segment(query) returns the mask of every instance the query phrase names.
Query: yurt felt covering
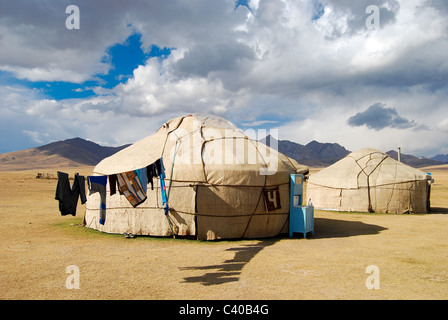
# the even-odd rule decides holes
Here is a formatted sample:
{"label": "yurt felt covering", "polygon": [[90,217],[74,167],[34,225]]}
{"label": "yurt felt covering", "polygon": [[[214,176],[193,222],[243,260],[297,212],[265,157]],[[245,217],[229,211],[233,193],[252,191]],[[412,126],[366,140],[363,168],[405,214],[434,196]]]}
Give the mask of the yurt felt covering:
{"label": "yurt felt covering", "polygon": [[366,148],[352,153],[334,164],[310,176],[308,180],[306,193],[307,198],[311,198],[313,205],[318,209],[345,211],[389,213],[425,213],[427,197],[427,176],[423,171],[416,169],[394,159],[382,152],[374,149]]}
{"label": "yurt felt covering", "polygon": [[[165,169],[169,211],[166,216],[162,202],[159,179],[154,179],[154,190],[148,184],[146,201],[134,208],[123,195],[117,193],[111,196],[107,184],[106,219],[104,226],[98,223],[100,197],[98,193],[89,195],[86,207],[85,222],[87,227],[110,233],[131,233],[136,235],[169,236],[175,235],[190,236],[208,240],[221,239],[271,237],[288,230],[289,214],[289,178],[291,173],[305,173],[308,169],[273,149],[250,138],[230,122],[220,117],[196,114],[176,118],[164,123],[158,131],[111,156],[101,161],[94,169],[94,175],[109,175],[144,168],[162,157]],[[265,193],[271,191],[279,196],[277,207],[273,210],[267,210]]]}

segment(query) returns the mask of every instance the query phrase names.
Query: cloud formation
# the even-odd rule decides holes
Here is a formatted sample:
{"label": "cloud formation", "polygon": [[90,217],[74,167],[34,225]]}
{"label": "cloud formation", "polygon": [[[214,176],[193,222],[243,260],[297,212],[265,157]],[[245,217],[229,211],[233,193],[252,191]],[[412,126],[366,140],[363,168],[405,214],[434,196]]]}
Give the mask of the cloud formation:
{"label": "cloud formation", "polygon": [[356,114],[348,119],[348,124],[352,126],[359,126],[366,125],[370,129],[376,130],[380,130],[386,128],[386,127],[404,129],[415,127],[416,125],[414,121],[410,121],[400,116],[397,111],[393,108],[386,108],[384,104],[379,103],[375,103],[367,108],[365,111]]}
{"label": "cloud formation", "polygon": [[[50,2],[17,0],[6,2],[0,6],[0,40],[5,44],[0,52],[0,71],[12,75],[8,80],[0,74],[0,109],[2,113],[3,136],[8,132],[14,132],[15,141],[51,141],[79,136],[109,145],[133,142],[156,131],[164,120],[186,113],[205,112],[219,114],[241,126],[257,124],[278,124],[280,137],[304,143],[314,139],[324,142],[337,142],[352,150],[359,145],[354,137],[366,135],[374,146],[381,149],[396,148],[390,144],[402,143],[387,136],[391,130],[397,130],[404,135],[394,133],[394,137],[406,140],[408,135],[414,137],[409,147],[421,154],[436,154],[448,148],[447,144],[429,146],[426,140],[448,141],[446,126],[448,93],[448,66],[446,62],[448,21],[446,15],[448,7],[443,0],[374,0],[364,1],[308,0],[292,1],[286,0],[214,1],[127,1],[87,0]],[[170,54],[164,58],[149,57],[135,69],[131,75],[112,88],[103,86],[98,79],[115,69],[108,54],[111,47],[124,43],[136,33],[141,41],[141,49],[146,55],[153,46],[170,49]],[[80,84],[75,90],[92,90],[96,95],[80,99],[59,100],[33,87],[32,83],[57,81]],[[70,3],[80,7],[80,30],[65,29],[66,8]],[[380,11],[380,29],[368,30],[365,25],[368,5],[377,5]],[[424,140],[413,133],[427,124]],[[130,122],[142,124],[131,129],[121,124]],[[358,106],[371,106],[359,113]],[[85,81],[97,81],[94,87]],[[31,84],[21,85],[20,80]],[[2,140],[1,145],[11,144]]]}

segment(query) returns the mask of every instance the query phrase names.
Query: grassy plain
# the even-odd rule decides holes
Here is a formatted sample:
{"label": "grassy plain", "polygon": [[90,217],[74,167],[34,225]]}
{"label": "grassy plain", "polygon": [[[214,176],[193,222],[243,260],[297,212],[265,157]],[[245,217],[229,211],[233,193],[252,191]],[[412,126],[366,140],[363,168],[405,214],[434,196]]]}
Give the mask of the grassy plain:
{"label": "grassy plain", "polygon": [[[0,173],[0,299],[243,299],[279,299],[448,299],[448,166],[427,168],[435,178],[432,195],[433,212],[425,215],[402,215],[343,213],[315,211],[315,235],[306,239],[299,237],[290,238],[286,235],[268,239],[212,242],[166,238],[140,237],[128,239],[121,235],[105,234],[79,226],[86,207],[79,204],[77,216],[61,216],[55,198],[56,179],[35,179],[38,170]],[[378,266],[380,289],[368,289],[365,284],[370,274],[365,271],[369,265]],[[79,289],[67,289],[66,283],[72,264],[79,268]],[[89,176],[92,167],[60,169],[73,175],[74,171]],[[48,169],[40,171],[56,173]]]}

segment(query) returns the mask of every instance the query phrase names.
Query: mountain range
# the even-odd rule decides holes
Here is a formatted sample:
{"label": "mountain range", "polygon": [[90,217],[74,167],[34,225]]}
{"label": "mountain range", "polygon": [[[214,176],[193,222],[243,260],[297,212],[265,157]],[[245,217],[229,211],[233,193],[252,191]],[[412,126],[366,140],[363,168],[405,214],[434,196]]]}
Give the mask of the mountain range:
{"label": "mountain range", "polygon": [[[94,166],[103,159],[115,153],[128,146],[130,144],[117,147],[112,147],[102,146],[96,143],[80,138],[75,138],[54,142],[39,147],[18,151],[0,154],[0,171],[7,171],[64,167]],[[278,151],[296,160],[300,163],[312,167],[326,167],[343,158],[351,152],[342,146],[336,143],[321,143],[316,141],[312,141],[305,145],[300,144],[287,140],[276,140]],[[401,154],[401,161],[413,167],[422,167],[441,164],[448,163],[448,155],[438,155],[432,159],[420,158],[411,155]],[[269,136],[259,141],[268,145],[275,145],[272,137]],[[397,152],[392,150],[386,153],[393,158],[397,159]]]}
{"label": "mountain range", "polygon": [[[314,140],[307,144],[303,145],[287,140],[276,140],[278,151],[295,160],[302,164],[312,167],[326,167],[334,163],[348,155],[351,151],[336,143],[321,143]],[[448,162],[448,155],[439,155],[431,159],[421,158],[411,155],[401,154],[400,158],[401,162],[416,168],[435,165],[440,165]],[[275,145],[274,137],[268,136],[259,141],[270,146],[272,141]],[[386,152],[389,156],[397,160],[398,152],[391,149],[390,151]]]}
{"label": "mountain range", "polygon": [[433,160],[439,161],[444,163],[448,163],[448,154],[439,154],[431,158]]}
{"label": "mountain range", "polygon": [[305,145],[303,145],[287,140],[276,140],[269,135],[259,141],[269,146],[273,146],[275,149],[275,144],[277,144],[278,151],[302,164],[313,167],[325,167],[332,164],[348,155],[351,152],[337,143],[320,143],[314,140]]}
{"label": "mountain range", "polygon": [[91,166],[95,165],[103,159],[111,155],[128,146],[128,145],[117,147],[110,147],[102,146],[93,142],[79,138],[74,138],[61,141],[53,142],[49,144],[34,148],[6,153],[0,154],[0,171],[35,169],[42,168],[68,167]]}
{"label": "mountain range", "polygon": [[[448,162],[448,161],[439,161],[434,158],[436,157],[430,158],[432,159],[424,158],[419,158],[412,155],[402,154],[401,153],[400,160],[400,161],[408,165],[416,168],[429,166],[440,165]],[[393,150],[386,152],[389,156],[397,160],[398,156],[398,152]]]}

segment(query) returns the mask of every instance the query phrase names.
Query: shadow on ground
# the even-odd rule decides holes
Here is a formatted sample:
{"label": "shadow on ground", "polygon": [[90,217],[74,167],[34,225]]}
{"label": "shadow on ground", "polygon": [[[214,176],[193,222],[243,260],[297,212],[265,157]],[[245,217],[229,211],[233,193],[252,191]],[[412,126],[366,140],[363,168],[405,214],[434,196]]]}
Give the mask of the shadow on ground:
{"label": "shadow on ground", "polygon": [[[199,283],[205,286],[216,285],[238,281],[243,268],[249,262],[263,249],[270,246],[283,239],[290,239],[284,235],[278,237],[266,240],[260,240],[256,243],[252,244],[246,244],[226,249],[226,251],[234,251],[235,255],[232,259],[223,261],[221,264],[202,266],[183,267],[179,270],[204,270],[205,274],[198,276],[184,277],[184,283]],[[337,220],[325,218],[315,218],[315,231],[314,236],[308,235],[307,239],[320,239],[329,238],[346,237],[377,234],[388,229],[383,227],[356,221],[351,221]],[[299,234],[295,233],[292,240],[298,240],[303,239],[303,234]],[[234,244],[238,244],[237,240]]]}
{"label": "shadow on ground", "polygon": [[342,237],[347,237],[365,235],[371,235],[378,234],[383,231],[388,229],[377,225],[369,224],[363,222],[357,221],[351,221],[339,220],[324,218],[314,218],[314,235],[311,239],[337,238]]}
{"label": "shadow on ground", "polygon": [[206,286],[211,285],[216,285],[231,282],[238,281],[243,267],[257,254],[264,248],[272,245],[280,239],[278,238],[270,240],[262,240],[257,243],[239,246],[226,249],[226,251],[235,251],[234,259],[226,260],[221,264],[206,266],[196,266],[179,268],[182,270],[209,270],[214,272],[206,272],[204,275],[184,278],[184,282],[193,283],[200,283]]}
{"label": "shadow on ground", "polygon": [[448,208],[438,207],[431,207],[431,210],[430,208],[429,214],[448,214]]}

